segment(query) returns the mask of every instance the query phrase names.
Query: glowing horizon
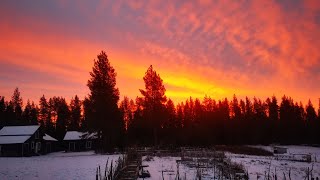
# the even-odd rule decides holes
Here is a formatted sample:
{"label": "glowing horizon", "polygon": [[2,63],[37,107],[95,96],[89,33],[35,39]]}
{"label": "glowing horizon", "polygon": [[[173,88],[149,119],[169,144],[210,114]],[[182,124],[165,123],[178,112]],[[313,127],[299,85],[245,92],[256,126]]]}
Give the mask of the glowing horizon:
{"label": "glowing horizon", "polygon": [[235,94],[240,98],[255,96],[262,99],[275,95],[279,102],[284,94],[290,96],[296,101],[302,101],[305,106],[309,98],[317,108],[320,89],[320,50],[320,2],[311,0],[283,1],[209,1],[205,0],[178,2],[153,0],[149,1],[70,1],[39,1],[32,3],[25,1],[5,1],[0,1],[0,31],[1,35],[0,44],[0,95],[5,96],[6,100],[10,99],[15,87],[19,87],[25,103],[28,98],[37,103],[43,94],[47,97],[62,96],[68,99],[76,95],[82,98],[88,94],[87,82],[94,60],[102,49],[106,52],[117,73],[117,84],[121,97],[126,96],[132,99],[140,95],[139,89],[144,88],[143,76],[149,65],[153,65],[164,81],[167,97],[172,99],[176,104],[190,97],[202,99],[206,95],[216,99],[230,98]]}

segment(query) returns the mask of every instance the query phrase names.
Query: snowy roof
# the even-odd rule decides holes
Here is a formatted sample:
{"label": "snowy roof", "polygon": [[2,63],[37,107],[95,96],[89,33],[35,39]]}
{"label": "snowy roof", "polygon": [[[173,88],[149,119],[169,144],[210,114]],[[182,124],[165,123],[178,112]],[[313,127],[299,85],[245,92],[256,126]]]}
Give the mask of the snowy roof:
{"label": "snowy roof", "polygon": [[0,136],[0,144],[16,144],[23,143],[28,140],[31,136],[30,135],[28,136]]}
{"label": "snowy roof", "polygon": [[29,126],[7,126],[3,127],[0,131],[0,136],[4,136],[17,135],[33,135],[37,129],[41,126],[37,125],[31,125]]}
{"label": "snowy roof", "polygon": [[65,135],[64,139],[62,140],[75,140],[88,139],[92,139],[96,138],[96,134],[94,133],[83,132],[73,131],[68,131]]}
{"label": "snowy roof", "polygon": [[43,139],[47,141],[56,141],[58,140],[54,138],[47,134],[46,133],[44,137],[43,135]]}

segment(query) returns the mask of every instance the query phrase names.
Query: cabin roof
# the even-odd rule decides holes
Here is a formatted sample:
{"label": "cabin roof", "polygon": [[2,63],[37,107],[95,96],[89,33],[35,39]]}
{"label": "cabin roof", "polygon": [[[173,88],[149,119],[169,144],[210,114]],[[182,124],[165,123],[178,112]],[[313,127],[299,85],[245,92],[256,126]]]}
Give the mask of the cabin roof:
{"label": "cabin roof", "polygon": [[47,134],[46,133],[44,137],[43,135],[43,139],[47,141],[58,141],[58,140],[54,138]]}
{"label": "cabin roof", "polygon": [[77,131],[67,131],[63,140],[75,140],[90,139],[95,139],[96,137],[96,133],[81,132]]}
{"label": "cabin roof", "polygon": [[3,127],[0,131],[0,136],[30,136],[34,134],[38,129],[41,126],[37,125],[31,125],[27,126],[7,126]]}
{"label": "cabin roof", "polygon": [[31,136],[29,135],[27,136],[0,136],[0,144],[18,144],[23,143],[28,140]]}

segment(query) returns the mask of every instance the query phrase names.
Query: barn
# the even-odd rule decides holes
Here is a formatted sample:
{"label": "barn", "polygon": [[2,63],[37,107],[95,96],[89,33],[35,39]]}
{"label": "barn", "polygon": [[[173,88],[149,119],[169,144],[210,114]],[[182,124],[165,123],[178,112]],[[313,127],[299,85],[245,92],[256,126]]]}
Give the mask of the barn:
{"label": "barn", "polygon": [[96,137],[96,133],[92,133],[75,131],[67,131],[63,140],[64,148],[65,146],[65,151],[82,151],[91,150],[95,148],[97,136]]}
{"label": "barn", "polygon": [[41,134],[40,127],[39,125],[30,125],[28,126],[7,126],[3,127],[0,131],[0,156],[27,156],[38,155],[41,151],[41,144],[43,135]]}

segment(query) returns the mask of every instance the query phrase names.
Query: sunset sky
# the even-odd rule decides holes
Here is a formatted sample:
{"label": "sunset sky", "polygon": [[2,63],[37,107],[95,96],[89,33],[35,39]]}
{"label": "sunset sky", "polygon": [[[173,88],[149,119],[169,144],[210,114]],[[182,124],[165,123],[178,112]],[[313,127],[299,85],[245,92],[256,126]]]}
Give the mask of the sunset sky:
{"label": "sunset sky", "polygon": [[0,94],[9,100],[15,87],[19,87],[24,101],[31,99],[38,103],[40,96],[63,96],[69,99],[76,94],[82,98],[90,92],[86,85],[94,60],[103,49],[117,72],[117,84],[122,98],[125,94],[131,98],[140,96],[139,89],[144,88],[143,76],[151,63],[165,83],[166,95],[176,102],[182,101],[190,96],[201,99],[206,95],[218,99],[226,97],[231,98],[235,93],[240,99],[247,95],[251,98],[255,96],[263,99],[274,94],[280,99],[284,93],[305,104],[310,97],[317,108],[320,89],[320,1],[285,0],[279,1],[265,0],[213,1],[209,0],[181,1],[150,0],[146,1],[62,1],[36,0],[32,1],[16,0],[1,0],[0,5]]}

